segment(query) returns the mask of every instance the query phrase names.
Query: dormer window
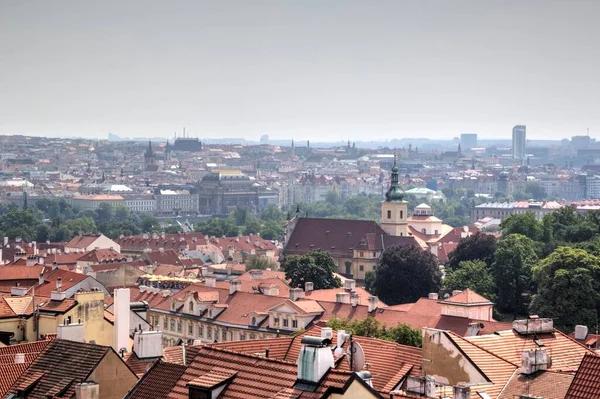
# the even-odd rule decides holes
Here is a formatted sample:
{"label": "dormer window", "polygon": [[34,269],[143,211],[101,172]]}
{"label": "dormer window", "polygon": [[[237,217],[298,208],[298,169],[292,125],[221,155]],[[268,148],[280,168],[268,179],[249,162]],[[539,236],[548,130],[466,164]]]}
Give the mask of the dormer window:
{"label": "dormer window", "polygon": [[256,326],[257,322],[256,318],[254,315],[251,319],[251,326]]}
{"label": "dormer window", "polygon": [[188,307],[189,312],[192,313],[193,313],[194,309],[194,303],[190,301]]}

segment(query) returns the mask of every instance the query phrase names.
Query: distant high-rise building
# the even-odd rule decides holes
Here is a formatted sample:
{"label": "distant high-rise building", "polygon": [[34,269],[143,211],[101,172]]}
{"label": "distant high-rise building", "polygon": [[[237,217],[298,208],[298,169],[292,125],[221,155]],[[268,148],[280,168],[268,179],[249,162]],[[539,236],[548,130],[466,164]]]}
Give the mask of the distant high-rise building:
{"label": "distant high-rise building", "polygon": [[473,133],[462,133],[460,139],[461,149],[464,150],[469,150],[477,147],[477,142],[478,138],[477,134]]}
{"label": "distant high-rise building", "polygon": [[516,125],[512,131],[512,150],[513,158],[517,158],[521,159],[525,158],[526,152],[526,125]]}

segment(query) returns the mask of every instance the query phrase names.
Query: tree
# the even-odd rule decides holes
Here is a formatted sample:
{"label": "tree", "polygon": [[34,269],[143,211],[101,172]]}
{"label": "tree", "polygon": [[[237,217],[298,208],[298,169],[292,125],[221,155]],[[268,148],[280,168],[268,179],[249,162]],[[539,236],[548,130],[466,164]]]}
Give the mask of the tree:
{"label": "tree", "polygon": [[399,344],[412,346],[417,347],[422,347],[422,334],[421,330],[414,329],[406,324],[400,323],[396,326],[391,328],[384,332],[384,339],[395,342]]}
{"label": "tree", "polygon": [[535,214],[532,212],[525,212],[527,213],[513,215],[503,221],[500,225],[503,236],[507,236],[513,234],[521,234],[535,241],[540,241],[543,235],[542,225],[538,221]]}
{"label": "tree", "polygon": [[555,318],[555,327],[568,332],[573,331],[576,325],[581,324],[595,326],[598,321],[598,306],[600,302],[600,297],[598,293],[600,272],[600,258],[587,253],[583,250],[565,247],[559,247],[553,253],[533,267],[533,277],[539,289],[532,302],[532,311],[542,316]]}
{"label": "tree", "polygon": [[530,289],[531,281],[531,268],[537,260],[537,256],[534,247],[534,242],[528,237],[518,234],[511,234],[501,239],[498,243],[495,255],[495,260],[492,266],[492,274],[497,290],[496,304],[499,310],[505,312],[511,312],[515,318],[520,314],[525,314],[527,311],[527,302],[526,295]]}
{"label": "tree", "polygon": [[42,223],[41,215],[39,211],[31,209],[12,208],[12,209],[0,217],[0,231],[6,236],[13,239],[19,237],[26,241],[31,241],[36,237],[38,225]]}
{"label": "tree", "polygon": [[263,211],[261,217],[262,220],[267,221],[284,221],[285,217],[284,213],[275,205],[268,205]]}
{"label": "tree", "polygon": [[373,291],[373,285],[375,278],[375,271],[371,270],[370,270],[365,273],[365,290],[372,293]]}
{"label": "tree", "polygon": [[329,253],[321,250],[311,251],[305,254],[288,258],[281,263],[281,269],[285,271],[286,279],[290,280],[290,286],[295,287],[304,287],[305,282],[313,282],[315,289],[322,289],[337,288],[341,287],[341,280],[334,275],[336,269],[334,260]]}
{"label": "tree", "polygon": [[494,281],[489,268],[482,259],[473,261],[463,261],[459,263],[459,268],[451,271],[447,274],[444,280],[445,287],[451,290],[463,290],[467,288],[473,290],[491,301],[495,301],[495,288]]}
{"label": "tree", "polygon": [[389,305],[412,302],[433,292],[438,292],[440,288],[441,276],[436,257],[431,252],[425,251],[418,247],[410,245],[404,246],[393,246],[383,252],[375,271],[375,277],[372,288],[374,292],[381,300]]}
{"label": "tree", "polygon": [[282,239],[284,230],[282,223],[278,221],[269,221],[264,223],[260,230],[261,237],[267,240],[271,240]]}
{"label": "tree", "polygon": [[270,258],[263,256],[251,256],[246,263],[246,271],[255,269],[259,269],[263,270],[266,269],[277,270],[278,266],[276,262]]}
{"label": "tree", "polygon": [[526,185],[525,192],[532,198],[536,200],[543,200],[547,198],[547,193],[543,186],[540,184],[536,182],[528,182]]}
{"label": "tree", "polygon": [[399,344],[412,346],[421,347],[422,343],[422,334],[420,330],[414,329],[408,325],[400,323],[393,327],[387,328],[379,321],[371,316],[361,319],[333,318],[327,322],[327,326],[335,330],[342,330],[350,332],[354,335],[369,337],[395,342]]}
{"label": "tree", "polygon": [[457,269],[461,261],[482,260],[489,266],[493,263],[495,248],[496,250],[496,238],[492,235],[478,232],[461,240],[454,251],[449,254],[449,263],[448,265],[450,269]]}

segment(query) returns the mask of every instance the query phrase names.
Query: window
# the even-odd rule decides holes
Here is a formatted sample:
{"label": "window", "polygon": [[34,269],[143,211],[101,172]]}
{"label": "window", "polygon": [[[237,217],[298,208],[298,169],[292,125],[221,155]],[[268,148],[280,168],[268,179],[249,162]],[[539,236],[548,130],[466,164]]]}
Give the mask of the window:
{"label": "window", "polygon": [[292,323],[292,328],[298,328],[298,322],[297,320],[293,320]]}
{"label": "window", "polygon": [[189,308],[189,312],[193,313],[194,309],[194,303],[190,301],[189,303],[188,310]]}
{"label": "window", "polygon": [[392,214],[391,210],[388,210],[387,213],[387,218],[390,219],[391,219]]}
{"label": "window", "polygon": [[438,230],[435,230],[435,235],[438,235]]}
{"label": "window", "polygon": [[421,231],[422,234],[426,234],[426,230],[424,227]]}
{"label": "window", "polygon": [[377,256],[375,251],[373,251],[373,255],[371,256],[376,257]]}
{"label": "window", "polygon": [[158,327],[159,325],[159,316],[153,316],[154,322],[154,326]]}
{"label": "window", "polygon": [[250,334],[249,337],[250,340],[252,340],[256,339],[256,334]]}
{"label": "window", "polygon": [[222,339],[222,341],[227,341],[227,332],[226,330],[222,330],[222,335],[221,333]]}
{"label": "window", "polygon": [[360,257],[364,257],[364,252],[360,252]]}
{"label": "window", "polygon": [[179,321],[177,323],[177,332],[181,333],[182,331],[182,323],[183,322]]}
{"label": "window", "polygon": [[204,330],[203,325],[199,324],[201,325],[198,325],[198,337],[203,337],[203,334]]}
{"label": "window", "polygon": [[360,271],[364,271],[364,265],[359,265],[359,269]]}
{"label": "window", "polygon": [[241,341],[246,340],[246,335],[244,333],[240,333],[240,339]]}
{"label": "window", "polygon": [[170,321],[170,330],[173,331],[175,330],[175,322],[172,318]]}
{"label": "window", "polygon": [[256,325],[256,317],[253,316],[251,319],[251,325],[254,326]]}
{"label": "window", "polygon": [[207,329],[207,337],[208,339],[212,339],[212,329],[213,328],[209,327]]}
{"label": "window", "polygon": [[399,215],[400,215],[400,219],[403,219],[403,210],[400,210]]}
{"label": "window", "polygon": [[166,330],[167,330],[168,326],[168,321],[166,317],[163,320],[163,329]]}
{"label": "window", "polygon": [[283,319],[283,327],[288,327],[289,325],[288,319]]}
{"label": "window", "polygon": [[280,318],[276,317],[273,319],[273,323],[275,327],[278,327],[279,325],[279,319]]}
{"label": "window", "polygon": [[193,335],[193,325],[192,323],[188,323],[188,333],[189,335]]}

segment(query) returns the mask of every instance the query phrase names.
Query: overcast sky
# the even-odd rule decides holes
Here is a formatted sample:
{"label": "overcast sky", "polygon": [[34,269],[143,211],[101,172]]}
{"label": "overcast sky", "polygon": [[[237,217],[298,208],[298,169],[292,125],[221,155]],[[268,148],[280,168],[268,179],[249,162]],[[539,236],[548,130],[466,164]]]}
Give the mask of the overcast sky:
{"label": "overcast sky", "polygon": [[600,138],[600,0],[404,1],[243,0],[181,1],[124,0],[112,1],[47,1],[5,0],[0,1],[0,132],[60,136],[74,135],[106,138],[109,131],[124,136],[171,136],[183,127],[200,137],[243,137],[256,140],[264,133],[271,137],[319,140],[360,140],[409,137],[453,138],[463,132],[476,132],[481,137],[510,137],[513,124],[527,124],[529,138],[562,138],[587,132]]}

